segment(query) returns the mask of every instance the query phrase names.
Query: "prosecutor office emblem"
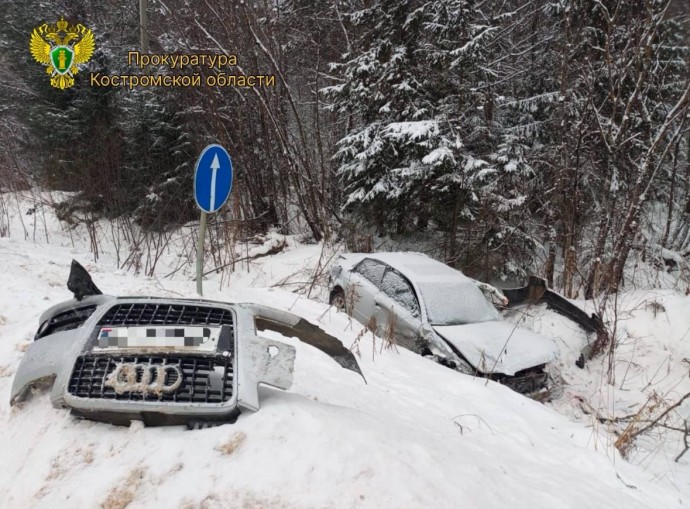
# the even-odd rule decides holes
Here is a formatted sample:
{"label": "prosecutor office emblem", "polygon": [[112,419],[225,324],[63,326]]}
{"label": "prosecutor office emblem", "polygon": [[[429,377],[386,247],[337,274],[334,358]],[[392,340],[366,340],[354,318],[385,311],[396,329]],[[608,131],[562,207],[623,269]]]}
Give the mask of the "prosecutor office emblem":
{"label": "prosecutor office emblem", "polygon": [[46,73],[50,75],[50,82],[52,86],[61,89],[65,89],[74,85],[74,76],[78,71],[78,65],[88,62],[93,54],[95,47],[95,42],[93,32],[82,24],[71,25],[62,18],[54,26],[46,23],[34,29],[31,35],[30,44],[30,51],[35,60],[41,64],[47,66]]}

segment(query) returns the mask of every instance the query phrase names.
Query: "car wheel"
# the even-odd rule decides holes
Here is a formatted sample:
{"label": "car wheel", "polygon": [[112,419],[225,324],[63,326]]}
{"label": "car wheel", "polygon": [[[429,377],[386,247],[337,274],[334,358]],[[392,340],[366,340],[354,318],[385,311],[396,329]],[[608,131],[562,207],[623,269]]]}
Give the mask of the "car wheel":
{"label": "car wheel", "polygon": [[345,295],[342,289],[336,288],[331,292],[330,299],[330,304],[335,307],[342,312],[346,312],[346,306]]}

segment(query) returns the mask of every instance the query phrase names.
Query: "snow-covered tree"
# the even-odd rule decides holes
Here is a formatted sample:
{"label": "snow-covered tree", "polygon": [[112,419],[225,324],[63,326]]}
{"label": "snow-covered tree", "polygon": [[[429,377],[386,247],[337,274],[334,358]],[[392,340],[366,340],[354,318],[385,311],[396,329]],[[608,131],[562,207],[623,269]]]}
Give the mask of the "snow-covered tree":
{"label": "snow-covered tree", "polygon": [[483,120],[481,113],[482,95],[472,90],[487,78],[482,65],[482,47],[490,41],[495,27],[482,21],[469,2],[454,0],[432,2],[383,0],[363,9],[346,13],[346,17],[361,35],[339,63],[332,64],[332,69],[343,82],[324,89],[334,111],[349,118],[350,130],[340,141],[335,155],[345,186],[344,207],[359,216],[370,218],[380,231],[406,232],[415,218],[419,227],[424,227],[435,209],[431,206],[437,197],[451,190],[454,197],[463,196],[463,203],[454,207],[470,215],[468,207],[475,196],[470,193],[460,193],[460,189],[469,185],[473,173],[484,165],[480,151]]}

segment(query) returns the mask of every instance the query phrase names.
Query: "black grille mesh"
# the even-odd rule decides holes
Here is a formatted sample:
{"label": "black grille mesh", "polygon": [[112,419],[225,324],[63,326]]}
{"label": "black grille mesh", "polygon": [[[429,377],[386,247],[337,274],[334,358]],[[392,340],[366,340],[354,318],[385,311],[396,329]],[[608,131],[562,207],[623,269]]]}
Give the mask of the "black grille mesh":
{"label": "black grille mesh", "polygon": [[188,305],[169,303],[131,303],[129,304],[118,304],[111,307],[99,322],[99,326],[127,326],[150,325],[219,325],[233,326],[233,319],[231,311],[221,308],[204,306]]}
{"label": "black grille mesh", "polygon": [[[233,392],[233,369],[232,356],[159,355],[155,356],[119,356],[86,354],[77,358],[68,387],[69,393],[77,397],[142,402],[214,403],[221,403],[231,399]],[[118,392],[108,385],[109,376],[116,370],[119,364],[135,365],[139,367],[136,371],[136,382],[141,382],[145,366],[151,365],[154,380],[158,366],[172,365],[178,369],[165,369],[163,385],[169,387],[177,384],[178,372],[182,374],[182,381],[173,392],[150,391]]]}
{"label": "black grille mesh", "polygon": [[59,313],[50,318],[47,325],[41,329],[37,333],[34,338],[36,340],[57,332],[75,329],[82,326],[95,310],[96,306],[92,305],[72,309]]}

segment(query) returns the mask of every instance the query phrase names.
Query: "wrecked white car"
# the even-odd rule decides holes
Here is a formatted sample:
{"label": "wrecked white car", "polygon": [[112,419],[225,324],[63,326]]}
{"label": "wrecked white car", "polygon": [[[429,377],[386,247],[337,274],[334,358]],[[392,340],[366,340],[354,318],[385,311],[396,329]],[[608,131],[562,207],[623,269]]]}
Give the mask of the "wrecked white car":
{"label": "wrecked white car", "polygon": [[535,393],[544,387],[547,380],[546,365],[555,359],[558,349],[552,340],[504,321],[498,311],[485,295],[508,302],[497,289],[470,279],[458,271],[423,254],[409,252],[341,255],[331,270],[330,303],[349,314],[373,331],[397,344],[465,373],[488,377],[503,383],[520,393]]}
{"label": "wrecked white car", "polygon": [[258,384],[264,384],[287,390],[291,387],[295,349],[287,344],[261,337],[259,331],[272,330],[289,337],[293,336],[325,352],[342,366],[362,375],[354,356],[340,341],[304,319],[291,313],[252,303],[229,303],[204,300],[149,297],[118,297],[102,295],[83,267],[73,261],[68,286],[75,298],[48,309],[40,318],[40,326],[15,375],[11,392],[11,404],[18,404],[34,387],[52,385],[51,400],[55,407],[69,408],[75,416],[129,426],[131,420],[141,420],[147,425],[186,424],[189,428],[234,421],[242,410],[256,411],[259,407]]}

